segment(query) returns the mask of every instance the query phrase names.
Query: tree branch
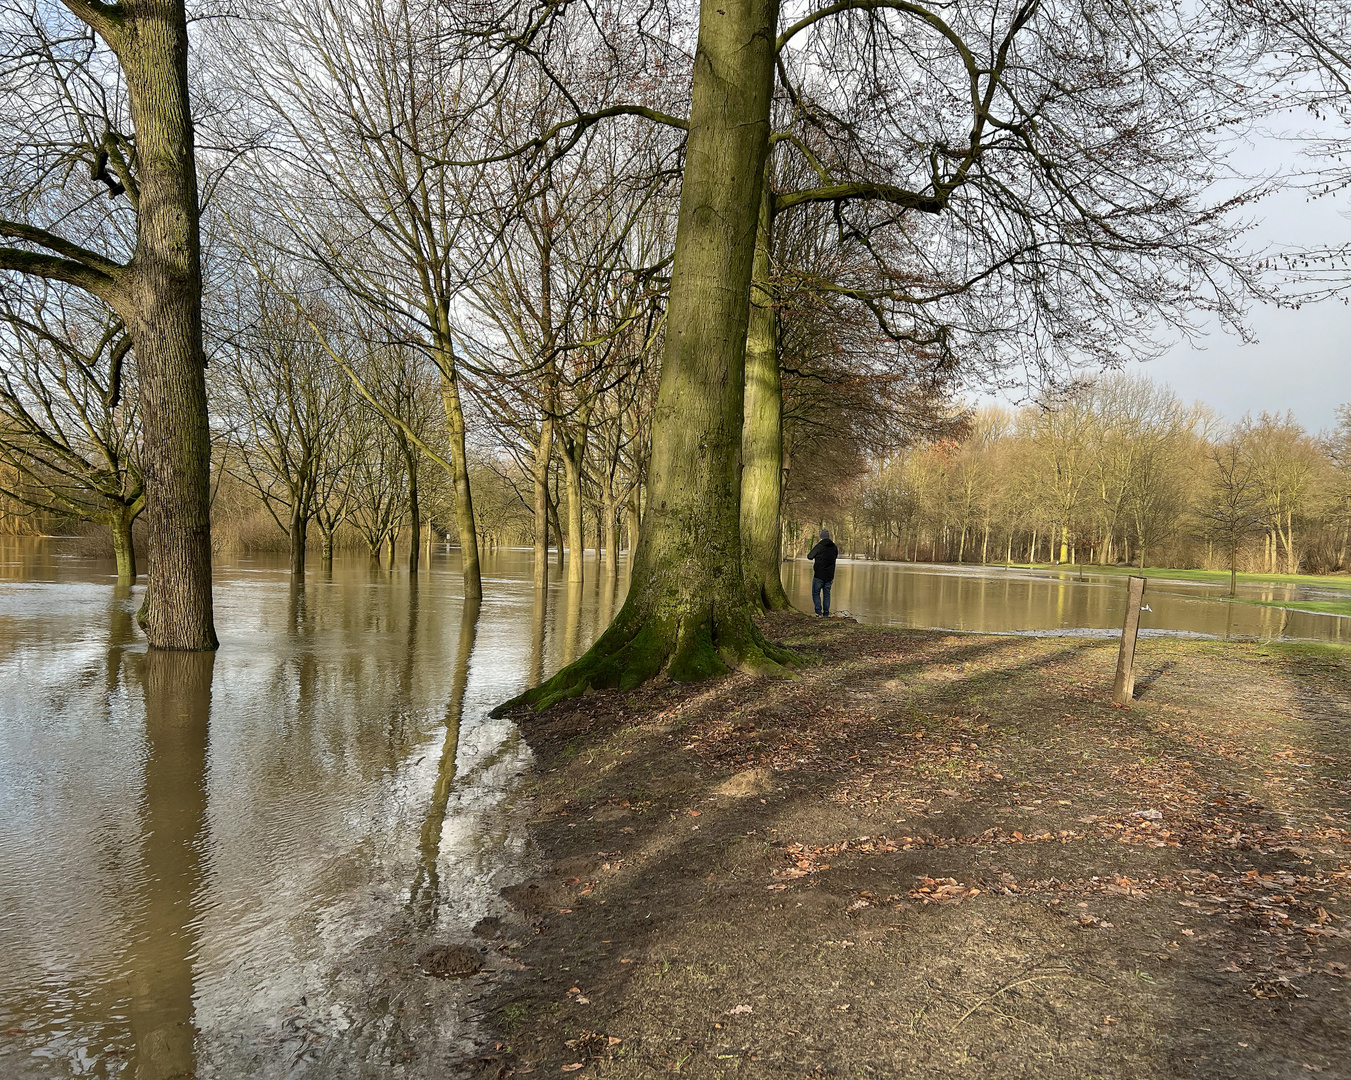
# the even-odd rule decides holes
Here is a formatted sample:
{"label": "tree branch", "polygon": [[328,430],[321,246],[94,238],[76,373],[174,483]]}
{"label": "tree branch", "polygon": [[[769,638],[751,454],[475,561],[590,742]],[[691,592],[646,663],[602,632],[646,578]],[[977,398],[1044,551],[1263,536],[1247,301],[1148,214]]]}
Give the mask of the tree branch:
{"label": "tree branch", "polygon": [[881,201],[931,214],[937,214],[946,209],[947,198],[940,196],[926,196],[890,185],[864,182],[834,184],[792,192],[776,194],[774,198],[774,208],[776,213],[798,205],[816,202],[840,202],[850,200],[864,200]]}
{"label": "tree branch", "polygon": [[66,282],[85,289],[112,305],[112,295],[120,284],[126,267],[43,229],[23,223],[0,219],[0,236],[29,243],[47,249],[50,254],[15,248],[0,248],[0,269],[13,271]]}

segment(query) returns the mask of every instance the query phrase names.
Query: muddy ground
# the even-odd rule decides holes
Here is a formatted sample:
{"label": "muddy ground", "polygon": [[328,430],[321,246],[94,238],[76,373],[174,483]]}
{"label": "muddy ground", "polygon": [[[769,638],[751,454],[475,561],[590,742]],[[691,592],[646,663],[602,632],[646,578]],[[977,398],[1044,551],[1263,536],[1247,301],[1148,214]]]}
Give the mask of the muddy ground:
{"label": "muddy ground", "polygon": [[644,1077],[1351,1077],[1351,654],[1331,648],[1142,640],[1136,703],[1127,709],[1110,706],[1115,642],[902,632],[792,614],[766,619],[766,632],[810,660],[794,683],[734,676],[696,687],[655,684],[633,693],[592,694],[522,721],[538,757],[533,835],[553,871],[505,891],[516,913],[494,944],[501,969],[516,969],[481,1002],[500,1046],[476,1062],[481,1075]]}

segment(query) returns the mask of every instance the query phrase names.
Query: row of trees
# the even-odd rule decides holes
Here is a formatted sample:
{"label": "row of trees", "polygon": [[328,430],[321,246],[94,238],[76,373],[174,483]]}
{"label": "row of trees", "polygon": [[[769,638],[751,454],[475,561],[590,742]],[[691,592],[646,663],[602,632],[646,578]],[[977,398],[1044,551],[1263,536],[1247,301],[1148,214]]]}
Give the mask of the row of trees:
{"label": "row of trees", "polygon": [[[339,506],[399,505],[399,514],[363,510],[373,548],[418,522],[431,473],[443,476],[463,557],[466,597],[482,593],[472,461],[528,476],[538,585],[548,576],[548,520],[579,550],[587,506],[599,504],[608,549],[637,530],[626,606],[592,650],[531,700],[651,677],[699,678],[731,666],[772,672],[792,658],[762,639],[751,612],[787,604],[778,577],[784,475],[810,466],[812,446],[847,445],[861,456],[958,422],[944,403],[961,380],[1049,376],[1147,351],[1150,334],[1201,306],[1237,323],[1244,298],[1264,289],[1231,210],[1262,194],[1260,183],[1215,196],[1226,140],[1284,99],[1338,100],[1302,75],[1336,62],[1288,35],[1304,23],[1233,3],[1157,5],[1145,20],[1124,0],[983,0],[957,9],[899,0],[779,4],[768,0],[573,5],[257,0],[194,26],[191,70],[187,12],[171,0],[66,0],[64,8],[10,3],[3,8],[4,246],[6,356],[31,348],[49,369],[69,344],[135,447],[118,457],[119,499],[143,482],[151,577],[141,621],[155,648],[211,648],[209,498],[225,474],[252,488],[289,535],[299,570],[311,522],[331,537]],[[80,325],[106,323],[108,339],[20,340],[48,290],[91,309]],[[70,464],[22,448],[9,459],[30,490]],[[112,386],[135,387],[135,416]]]}
{"label": "row of trees", "polygon": [[854,489],[843,513],[845,538],[856,548],[886,557],[984,563],[1035,562],[1237,567],[1274,572],[1324,571],[1347,568],[1351,502],[1351,408],[1342,408],[1335,433],[1312,437],[1290,416],[1264,414],[1227,426],[1202,405],[1185,405],[1169,390],[1140,377],[1116,376],[1077,386],[1051,400],[1014,412],[992,407],[974,413],[968,437],[913,447],[876,464]]}

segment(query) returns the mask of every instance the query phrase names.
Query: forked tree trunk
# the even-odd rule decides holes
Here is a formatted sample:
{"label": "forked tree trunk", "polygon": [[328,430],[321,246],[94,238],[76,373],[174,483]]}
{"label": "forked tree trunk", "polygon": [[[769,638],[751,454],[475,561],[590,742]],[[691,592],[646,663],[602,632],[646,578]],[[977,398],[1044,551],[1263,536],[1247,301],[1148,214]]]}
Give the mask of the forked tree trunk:
{"label": "forked tree trunk", "polygon": [[746,350],[740,520],[747,593],[753,606],[769,610],[789,610],[791,606],[781,581],[782,413],[782,392],[779,366],[777,320],[770,283],[772,236],[772,193],[766,176],[762,188],[753,269]]}
{"label": "forked tree trunk", "polygon": [[792,656],[768,643],[752,623],[741,562],[739,469],[742,438],[745,342],[762,173],[767,151],[777,9],[776,0],[702,0],[663,363],[653,423],[648,495],[630,588],[621,612],[592,648],[546,683],[498,709],[522,702],[542,707],[595,686],[632,687],[664,670],[676,681],[700,680],[735,668],[779,672]]}
{"label": "forked tree trunk", "polygon": [[104,5],[94,5],[96,26],[122,63],[136,143],[138,194],[137,242],[124,303],[116,305],[127,326],[137,360],[149,542],[147,592],[137,618],[152,648],[171,650],[213,650],[219,646],[213,623],[210,522],[210,449],[202,337],[199,208],[187,74],[188,37],[183,3],[172,0],[130,0],[118,21],[98,26],[106,17]]}

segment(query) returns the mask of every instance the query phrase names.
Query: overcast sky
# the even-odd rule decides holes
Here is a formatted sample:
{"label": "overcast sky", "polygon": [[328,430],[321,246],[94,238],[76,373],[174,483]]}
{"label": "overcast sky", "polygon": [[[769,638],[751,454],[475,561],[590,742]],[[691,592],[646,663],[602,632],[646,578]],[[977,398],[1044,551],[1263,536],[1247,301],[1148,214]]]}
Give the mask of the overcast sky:
{"label": "overcast sky", "polygon": [[[1289,309],[1254,305],[1249,322],[1257,340],[1250,345],[1214,326],[1195,346],[1181,340],[1161,358],[1127,368],[1169,385],[1185,401],[1202,400],[1231,422],[1248,413],[1293,411],[1298,421],[1313,433],[1334,426],[1337,405],[1351,402],[1351,307],[1336,300]],[[1287,190],[1247,210],[1247,216],[1258,225],[1248,239],[1253,247],[1323,246],[1351,242],[1351,193],[1310,201],[1302,191]],[[1292,155],[1290,143],[1267,139],[1242,154],[1243,166],[1268,174],[1277,171]]]}

